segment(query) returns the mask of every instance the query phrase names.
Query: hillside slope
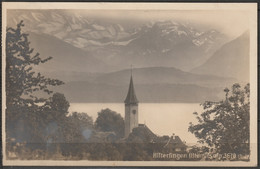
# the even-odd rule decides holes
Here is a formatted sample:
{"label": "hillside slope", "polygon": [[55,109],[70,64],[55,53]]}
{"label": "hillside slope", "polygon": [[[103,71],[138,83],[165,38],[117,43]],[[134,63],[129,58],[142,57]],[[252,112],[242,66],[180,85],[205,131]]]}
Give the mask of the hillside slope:
{"label": "hillside slope", "polygon": [[[135,88],[138,99],[141,103],[147,102],[148,103],[170,103],[174,102],[185,103],[201,103],[207,100],[216,101],[224,97],[223,90],[223,88],[213,88],[201,87],[196,85],[172,84],[152,84],[148,85],[136,84]],[[128,85],[118,85],[100,84],[96,84],[84,81],[80,82],[69,82],[55,90],[64,93],[66,97],[70,102],[79,103],[123,103],[127,93]]]}
{"label": "hillside slope", "polygon": [[[139,102],[149,102],[154,103],[163,102],[202,102],[206,100],[217,100],[222,98],[224,88],[232,85],[237,79],[224,78],[215,76],[202,75],[198,75],[182,71],[175,68],[159,67],[150,67],[146,68],[137,68],[132,71],[135,88]],[[65,94],[68,99],[72,102],[123,102],[126,96],[128,88],[131,72],[131,70],[125,70],[103,74],[95,74],[83,76],[83,73],[76,73],[72,74],[75,81],[67,81],[64,86],[60,86],[57,90]],[[70,79],[68,76],[66,79]]]}
{"label": "hillside slope", "polygon": [[40,34],[29,32],[29,40],[31,43],[31,47],[34,48],[34,51],[40,53],[40,55],[44,58],[52,55],[53,59],[46,63],[41,65],[37,68],[42,71],[72,71],[95,72],[101,72],[106,71],[106,64],[92,56],[91,55],[91,54],[76,47],[72,46],[72,45],[52,36],[45,34]]}
{"label": "hillside slope", "polygon": [[[225,84],[228,85],[236,81],[235,79],[215,76],[203,75],[195,74],[183,71],[182,70],[171,67],[147,67],[145,68],[136,68],[132,70],[132,73],[134,77],[134,80],[135,84],[194,84],[207,87],[217,87],[225,85]],[[108,73],[101,75],[97,76],[97,78],[93,81],[96,83],[110,84],[115,85],[128,84],[131,73],[131,69],[127,69],[125,70]]]}
{"label": "hillside slope", "polygon": [[218,50],[217,50],[209,60],[200,66],[191,71],[197,73],[202,74],[209,74],[227,77],[233,77],[243,81],[249,82],[249,44],[250,46],[249,39],[249,32],[246,32],[240,36],[232,41],[224,45]]}

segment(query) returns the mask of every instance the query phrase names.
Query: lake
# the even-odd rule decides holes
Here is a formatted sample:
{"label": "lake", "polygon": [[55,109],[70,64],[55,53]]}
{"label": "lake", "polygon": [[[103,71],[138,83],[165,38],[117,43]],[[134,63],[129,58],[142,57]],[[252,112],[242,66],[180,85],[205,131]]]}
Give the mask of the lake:
{"label": "lake", "polygon": [[[161,136],[164,135],[171,135],[174,133],[179,136],[183,140],[184,140],[189,144],[196,144],[197,140],[195,136],[188,131],[189,122],[197,123],[196,117],[192,112],[202,112],[202,107],[197,103],[139,103],[139,123],[143,123],[147,125],[154,133]],[[124,119],[124,104],[118,103],[71,103],[69,110],[71,112],[84,112],[93,118],[94,122],[95,121],[100,110],[108,108],[121,114]]]}

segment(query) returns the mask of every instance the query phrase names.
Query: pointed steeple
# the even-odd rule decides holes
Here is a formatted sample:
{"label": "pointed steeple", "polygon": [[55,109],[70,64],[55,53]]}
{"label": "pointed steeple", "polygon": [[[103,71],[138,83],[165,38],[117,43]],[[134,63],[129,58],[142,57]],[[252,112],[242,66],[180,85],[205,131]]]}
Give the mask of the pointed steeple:
{"label": "pointed steeple", "polygon": [[[128,93],[126,98],[124,102],[126,104],[137,104],[138,102],[135,92],[133,82],[132,74],[131,75],[129,87]],[[132,71],[130,72],[132,73]]]}

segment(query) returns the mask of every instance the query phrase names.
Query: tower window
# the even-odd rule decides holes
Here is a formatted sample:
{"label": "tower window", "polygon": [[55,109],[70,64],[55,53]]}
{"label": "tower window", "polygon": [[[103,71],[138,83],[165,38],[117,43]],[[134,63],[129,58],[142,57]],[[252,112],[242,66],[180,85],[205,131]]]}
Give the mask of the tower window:
{"label": "tower window", "polygon": [[133,110],[132,113],[135,114],[136,114],[136,110]]}

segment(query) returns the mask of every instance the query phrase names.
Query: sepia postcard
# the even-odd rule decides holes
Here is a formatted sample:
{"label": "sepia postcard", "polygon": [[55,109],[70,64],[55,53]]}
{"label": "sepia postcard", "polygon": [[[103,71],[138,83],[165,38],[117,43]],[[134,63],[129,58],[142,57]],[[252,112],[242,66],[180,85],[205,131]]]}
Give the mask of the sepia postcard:
{"label": "sepia postcard", "polygon": [[2,119],[3,165],[8,166],[257,166],[257,3],[86,3],[55,3],[3,2],[2,22]]}

